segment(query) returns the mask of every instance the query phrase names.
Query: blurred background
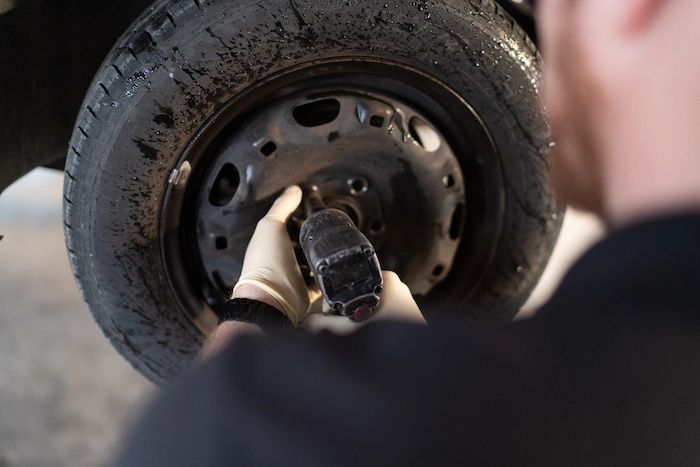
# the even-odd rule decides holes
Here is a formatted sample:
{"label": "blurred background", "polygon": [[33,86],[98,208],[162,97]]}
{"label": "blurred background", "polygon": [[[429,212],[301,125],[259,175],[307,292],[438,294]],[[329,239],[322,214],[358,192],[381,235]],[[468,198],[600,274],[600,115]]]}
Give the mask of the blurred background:
{"label": "blurred background", "polygon": [[77,290],[68,262],[62,228],[62,172],[46,169],[36,169],[0,194],[0,257],[0,466],[96,466],[108,464],[123,432],[134,420],[139,410],[156,391],[155,387],[133,369],[109,344],[93,321]]}
{"label": "blurred background", "polygon": [[[0,194],[0,262],[0,466],[91,466],[108,465],[119,445],[120,440],[157,389],[137,372],[114,351],[93,321],[80,297],[70,269],[64,243],[62,225],[62,172],[37,168]],[[556,287],[565,271],[589,246],[605,234],[601,223],[592,216],[568,211],[557,247],[540,284],[518,317],[530,316]]]}

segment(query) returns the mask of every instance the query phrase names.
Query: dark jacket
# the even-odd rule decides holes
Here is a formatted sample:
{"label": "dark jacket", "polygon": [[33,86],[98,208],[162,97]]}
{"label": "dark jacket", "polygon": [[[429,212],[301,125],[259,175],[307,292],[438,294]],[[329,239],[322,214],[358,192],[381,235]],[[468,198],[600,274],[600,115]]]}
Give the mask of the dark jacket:
{"label": "dark jacket", "polygon": [[430,328],[398,323],[372,323],[348,338],[325,333],[311,339],[280,336],[238,338],[224,353],[198,368],[158,399],[131,437],[120,465],[542,465],[700,465],[700,216],[690,215],[644,222],[615,233],[588,252],[568,274],[552,299],[534,318],[500,326],[480,327],[463,323]]}

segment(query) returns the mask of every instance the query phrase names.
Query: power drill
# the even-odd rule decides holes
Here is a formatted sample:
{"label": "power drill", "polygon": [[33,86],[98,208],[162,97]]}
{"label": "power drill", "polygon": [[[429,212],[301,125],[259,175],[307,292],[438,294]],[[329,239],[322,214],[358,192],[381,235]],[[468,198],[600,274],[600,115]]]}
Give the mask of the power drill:
{"label": "power drill", "polygon": [[379,303],[379,295],[382,291],[383,281],[379,261],[374,248],[368,239],[355,225],[349,216],[341,210],[327,207],[315,189],[305,189],[302,207],[306,218],[299,232],[299,242],[305,261],[323,296],[336,314],[348,317],[352,320],[359,322],[369,319]]}

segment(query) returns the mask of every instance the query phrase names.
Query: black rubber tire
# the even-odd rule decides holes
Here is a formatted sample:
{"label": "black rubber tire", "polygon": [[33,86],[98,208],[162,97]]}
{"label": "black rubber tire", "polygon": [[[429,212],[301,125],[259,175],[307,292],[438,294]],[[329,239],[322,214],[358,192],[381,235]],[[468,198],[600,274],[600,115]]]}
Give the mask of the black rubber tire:
{"label": "black rubber tire", "polygon": [[454,305],[477,318],[488,309],[488,319],[511,319],[534,287],[554,246],[562,218],[547,184],[550,133],[538,102],[539,57],[534,45],[513,20],[491,0],[456,0],[372,2],[347,1],[330,8],[327,2],[295,0],[170,0],[158,2],[133,24],[107,58],[87,94],[70,143],[64,188],[65,232],[71,263],[81,294],[101,329],[121,354],[149,379],[161,384],[183,370],[201,346],[203,334],[178,306],[164,270],[160,238],[161,204],[171,174],[183,150],[210,116],[241,90],[281,70],[316,59],[359,56],[394,60],[436,77],[468,101],[486,124],[500,155],[504,182],[503,213],[497,247],[477,283],[466,290],[459,288],[459,267],[429,296]]}

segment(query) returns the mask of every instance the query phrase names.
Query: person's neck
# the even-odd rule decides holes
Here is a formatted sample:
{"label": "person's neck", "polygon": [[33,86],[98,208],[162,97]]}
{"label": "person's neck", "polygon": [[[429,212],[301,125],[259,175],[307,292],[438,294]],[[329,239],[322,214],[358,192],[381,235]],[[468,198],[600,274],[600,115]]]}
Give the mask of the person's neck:
{"label": "person's neck", "polygon": [[627,111],[628,119],[620,119],[613,125],[608,126],[609,133],[605,135],[607,151],[603,156],[604,163],[603,195],[605,202],[605,216],[611,228],[617,228],[649,218],[691,211],[700,212],[700,120],[689,104],[674,106],[657,101],[645,109],[635,109],[636,113]]}

